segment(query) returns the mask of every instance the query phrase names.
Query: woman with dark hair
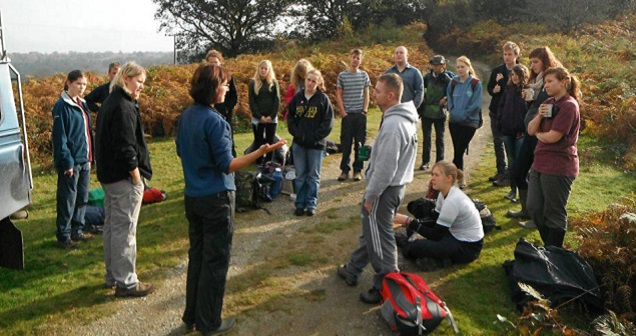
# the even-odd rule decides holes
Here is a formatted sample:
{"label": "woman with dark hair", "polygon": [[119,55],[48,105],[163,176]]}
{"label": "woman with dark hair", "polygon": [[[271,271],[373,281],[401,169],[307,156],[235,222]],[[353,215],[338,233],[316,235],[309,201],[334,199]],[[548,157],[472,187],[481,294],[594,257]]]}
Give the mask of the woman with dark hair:
{"label": "woman with dark hair", "polygon": [[273,145],[264,144],[252,153],[239,158],[232,158],[232,147],[231,128],[214,107],[225,99],[230,75],[225,69],[206,62],[197,68],[191,80],[190,95],[195,102],[184,111],[179,121],[176,140],[177,153],[181,159],[185,180],[185,210],[189,225],[190,248],[188,252],[189,259],[186,289],[186,307],[182,318],[187,330],[197,329],[205,335],[222,333],[231,329],[235,323],[234,319],[221,320],[221,315],[232,240],[235,208],[235,188],[233,172],[248,166],[258,158],[285,145],[284,139]]}
{"label": "woman with dark hair", "polygon": [[[523,91],[523,97],[528,103],[529,107],[524,120],[526,126],[526,130],[522,144],[517,157],[515,159],[516,164],[513,170],[513,174],[515,182],[519,191],[519,197],[522,208],[519,212],[509,211],[506,216],[513,218],[530,218],[526,208],[526,204],[528,192],[528,173],[534,161],[534,152],[537,142],[537,137],[527,134],[527,128],[529,123],[536,115],[540,104],[549,98],[543,84],[544,71],[551,67],[558,67],[562,66],[560,61],[558,61],[548,46],[535,48],[529,55],[530,63],[531,61],[528,89]],[[533,220],[526,221],[519,222],[519,225],[526,228],[536,228]]]}
{"label": "woman with dark hair", "polygon": [[[228,90],[227,90],[223,101],[216,104],[215,109],[221,114],[230,126],[232,131],[232,153],[233,157],[238,157],[235,148],[233,134],[233,111],[238,102],[238,92],[233,76],[230,75],[228,82]],[[217,50],[210,50],[206,55],[205,62],[218,66],[222,66],[224,59],[222,53]]]}
{"label": "woman with dark hair", "polygon": [[[477,259],[483,247],[484,232],[479,213],[474,205],[473,201],[456,186],[457,181],[462,179],[462,172],[452,163],[445,161],[440,161],[433,166],[431,183],[433,188],[439,192],[433,218],[424,219],[414,219],[408,216],[400,214],[395,215],[394,223],[407,228],[407,236],[396,234],[396,242],[406,259],[416,259],[417,264],[425,271],[432,271],[449,263],[468,263]],[[408,236],[411,236],[415,231],[425,238],[409,241]]]}
{"label": "woman with dark hair", "polygon": [[136,271],[137,248],[136,239],[136,230],[142,201],[144,186],[142,178],[151,179],[152,170],[138,104],[138,100],[143,89],[146,78],[146,70],[134,62],[127,62],[111,81],[110,94],[102,105],[97,117],[96,157],[97,167],[97,177],[104,190],[105,221],[103,235],[106,272],[105,277],[105,286],[109,288],[116,287],[115,295],[121,297],[140,297],[148,295],[154,289],[153,285],[139,282]]}
{"label": "woman with dark hair", "polygon": [[81,70],[74,70],[69,73],[66,80],[64,90],[53,108],[53,127],[52,131],[53,143],[54,165],[58,173],[56,203],[57,218],[56,222],[57,230],[56,234],[58,247],[66,249],[78,247],[77,241],[84,241],[92,239],[92,235],[83,232],[85,224],[84,216],[87,202],[90,179],[90,165],[93,160],[93,139],[91,131],[91,120],[85,100],[81,98],[87,86],[87,78]]}
{"label": "woman with dark hair", "polygon": [[564,238],[567,228],[567,213],[566,206],[571,190],[571,186],[579,171],[579,163],[577,151],[577,143],[580,127],[579,105],[581,101],[580,83],[576,76],[572,75],[563,67],[545,69],[543,74],[544,87],[548,95],[552,97],[543,102],[540,106],[537,114],[528,125],[528,134],[536,137],[538,141],[534,154],[535,159],[529,174],[529,180],[527,208],[539,231],[544,244],[558,247],[562,247]]}

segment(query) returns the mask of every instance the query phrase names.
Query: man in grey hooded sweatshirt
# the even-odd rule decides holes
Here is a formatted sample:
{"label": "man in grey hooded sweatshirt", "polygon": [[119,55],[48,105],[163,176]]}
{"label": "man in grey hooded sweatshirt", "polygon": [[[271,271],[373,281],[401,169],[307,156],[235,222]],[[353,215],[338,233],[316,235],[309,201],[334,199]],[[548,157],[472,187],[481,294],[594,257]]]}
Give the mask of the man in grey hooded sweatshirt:
{"label": "man in grey hooded sweatshirt", "polygon": [[403,82],[397,74],[384,74],[378,78],[373,95],[375,102],[383,112],[381,127],[374,144],[366,174],[367,187],[362,202],[362,234],[359,241],[359,246],[352,254],[349,262],[338,268],[337,273],[349,286],[355,286],[365,266],[370,262],[374,268],[373,287],[368,291],[360,294],[360,301],[371,304],[381,303],[380,291],[384,276],[388,273],[398,271],[397,258],[397,248],[392,224],[396,213],[404,197],[406,184],[412,182],[417,148],[416,123],[419,117],[412,101],[400,103],[403,90]]}

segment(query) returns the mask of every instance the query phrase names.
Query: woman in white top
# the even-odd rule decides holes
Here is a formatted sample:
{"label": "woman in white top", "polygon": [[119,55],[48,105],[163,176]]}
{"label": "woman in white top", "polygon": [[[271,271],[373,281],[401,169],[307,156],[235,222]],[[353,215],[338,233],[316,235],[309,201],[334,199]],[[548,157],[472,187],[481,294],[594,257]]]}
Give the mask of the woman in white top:
{"label": "woman in white top", "polygon": [[429,218],[421,219],[414,219],[405,215],[397,214],[394,220],[396,224],[406,227],[408,236],[415,232],[420,233],[425,239],[409,241],[407,236],[396,234],[396,242],[406,259],[416,259],[419,266],[426,271],[431,271],[452,263],[468,263],[477,259],[483,247],[484,232],[480,216],[472,200],[456,186],[456,182],[462,178],[462,173],[453,163],[446,161],[439,161],[432,168],[432,187],[440,192],[437,201],[435,209]]}

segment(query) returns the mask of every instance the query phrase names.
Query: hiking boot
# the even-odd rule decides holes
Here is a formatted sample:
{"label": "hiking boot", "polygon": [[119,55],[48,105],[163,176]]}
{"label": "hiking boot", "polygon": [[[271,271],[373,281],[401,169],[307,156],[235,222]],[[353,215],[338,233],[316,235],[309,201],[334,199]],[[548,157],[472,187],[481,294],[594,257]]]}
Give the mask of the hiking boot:
{"label": "hiking boot", "polygon": [[303,208],[296,208],[294,212],[294,215],[299,216],[304,216],[305,212]]}
{"label": "hiking boot", "polygon": [[71,240],[61,241],[58,240],[57,242],[57,246],[60,248],[65,249],[74,249],[78,248],[79,244],[78,243]]}
{"label": "hiking boot", "polygon": [[223,334],[229,331],[233,328],[237,321],[233,318],[229,319],[222,320],[222,321],[221,325],[215,330],[208,332],[204,332],[203,334],[204,336],[219,335]]}
{"label": "hiking boot", "polygon": [[305,212],[307,216],[314,216],[316,212],[316,209],[307,209]]}
{"label": "hiking boot", "polygon": [[349,177],[349,176],[348,172],[342,172],[340,176],[339,176],[337,180],[340,181],[344,181],[348,179]]}
{"label": "hiking boot", "polygon": [[509,178],[505,177],[507,178],[500,179],[493,182],[493,186],[499,187],[503,187],[510,186],[510,182]]}
{"label": "hiking boot", "polygon": [[535,229],[537,228],[536,225],[532,219],[530,219],[526,221],[522,221],[518,222],[518,225],[524,228],[529,229]]}
{"label": "hiking boot", "polygon": [[493,182],[508,178],[507,174],[501,173],[497,173],[497,174],[491,177],[489,177],[489,181]]}
{"label": "hiking boot", "polygon": [[361,301],[368,304],[378,304],[381,302],[382,298],[379,290],[374,287],[373,287],[366,292],[361,293],[359,296],[360,301]]}
{"label": "hiking boot", "polygon": [[356,182],[361,180],[362,178],[361,173],[359,172],[354,172],[353,176],[353,180],[356,181]]}
{"label": "hiking boot", "polygon": [[77,235],[74,235],[71,237],[73,241],[82,241],[84,242],[92,240],[95,237],[91,234],[89,233],[81,233]]}
{"label": "hiking boot", "polygon": [[419,170],[423,170],[422,171],[430,169],[429,168],[429,164],[422,164],[419,168]]}
{"label": "hiking boot", "polygon": [[352,287],[357,286],[358,282],[358,277],[346,269],[346,265],[342,265],[338,267],[337,271],[337,275],[345,281],[347,285],[351,286]]}
{"label": "hiking boot", "polygon": [[125,289],[120,287],[116,287],[115,296],[120,297],[143,297],[155,291],[153,285],[144,283],[138,282],[136,286],[130,289]]}

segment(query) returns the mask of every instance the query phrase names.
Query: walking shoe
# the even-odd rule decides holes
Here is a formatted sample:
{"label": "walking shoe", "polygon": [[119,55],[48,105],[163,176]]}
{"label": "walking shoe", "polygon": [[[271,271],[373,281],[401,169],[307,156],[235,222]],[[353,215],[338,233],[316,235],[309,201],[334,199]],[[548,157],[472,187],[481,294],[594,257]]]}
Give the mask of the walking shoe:
{"label": "walking shoe", "polygon": [[203,334],[204,336],[219,335],[223,334],[229,331],[233,328],[237,321],[233,318],[229,319],[222,320],[222,321],[221,325],[215,330],[208,332],[204,332]]}
{"label": "walking shoe", "polygon": [[501,173],[497,173],[497,174],[491,177],[489,177],[489,181],[493,182],[507,178],[507,174]]}
{"label": "walking shoe", "polygon": [[136,286],[130,289],[125,289],[120,287],[116,287],[115,296],[120,297],[143,297],[155,291],[153,285],[144,283],[138,282]]}
{"label": "walking shoe", "polygon": [[493,186],[499,187],[503,187],[510,186],[510,182],[509,178],[505,177],[507,178],[500,179],[493,182]]}
{"label": "walking shoe", "polygon": [[532,219],[530,219],[526,221],[522,221],[518,222],[518,225],[524,228],[531,229],[535,229],[536,227],[536,225]]}
{"label": "walking shoe", "polygon": [[350,272],[346,269],[346,265],[342,265],[338,267],[337,271],[337,275],[345,281],[347,285],[348,285],[352,287],[357,286],[358,282],[358,280],[357,276]]}
{"label": "walking shoe", "polygon": [[512,191],[511,191],[505,196],[504,197],[504,198],[512,202],[515,202],[516,192]]}
{"label": "walking shoe", "polygon": [[353,176],[353,180],[356,181],[356,182],[361,180],[362,178],[361,173],[359,172],[354,172]]}
{"label": "walking shoe", "polygon": [[71,240],[61,241],[58,240],[57,242],[57,246],[60,248],[65,249],[74,249],[78,248],[79,244],[78,243]]}
{"label": "walking shoe", "polygon": [[104,288],[107,289],[116,289],[116,284],[115,282],[111,283],[109,282],[105,282],[104,284]]}
{"label": "walking shoe", "polygon": [[303,208],[296,208],[294,212],[294,215],[298,216],[302,216],[306,213],[305,212]]}
{"label": "walking shoe", "polygon": [[366,292],[361,293],[359,296],[360,301],[361,301],[368,304],[378,304],[381,302],[382,298],[379,290],[374,287],[373,287]]}
{"label": "walking shoe", "polygon": [[505,216],[509,218],[525,219],[529,219],[529,215],[523,209],[520,211],[515,211],[509,210],[506,214]]}
{"label": "walking shoe", "polygon": [[84,242],[92,240],[94,237],[92,234],[88,233],[81,233],[77,235],[75,235],[71,237],[73,241],[84,241]]}
{"label": "walking shoe", "polygon": [[307,216],[314,216],[316,212],[316,209],[307,209],[306,212],[305,212]]}
{"label": "walking shoe", "polygon": [[428,170],[429,168],[429,164],[422,164],[419,168],[419,170]]}
{"label": "walking shoe", "polygon": [[343,181],[347,180],[349,176],[348,172],[342,172],[340,176],[339,176],[337,180],[339,181]]}

